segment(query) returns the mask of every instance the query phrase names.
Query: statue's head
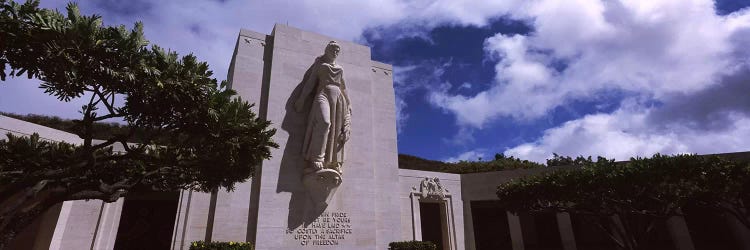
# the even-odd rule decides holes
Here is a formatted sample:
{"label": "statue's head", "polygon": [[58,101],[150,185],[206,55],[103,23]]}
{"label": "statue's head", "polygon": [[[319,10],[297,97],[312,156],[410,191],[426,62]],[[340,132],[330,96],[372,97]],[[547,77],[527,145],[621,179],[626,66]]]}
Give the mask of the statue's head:
{"label": "statue's head", "polygon": [[334,61],[337,57],[339,54],[341,49],[339,44],[338,44],[334,41],[330,41],[327,45],[325,49],[325,54],[324,54],[329,60]]}

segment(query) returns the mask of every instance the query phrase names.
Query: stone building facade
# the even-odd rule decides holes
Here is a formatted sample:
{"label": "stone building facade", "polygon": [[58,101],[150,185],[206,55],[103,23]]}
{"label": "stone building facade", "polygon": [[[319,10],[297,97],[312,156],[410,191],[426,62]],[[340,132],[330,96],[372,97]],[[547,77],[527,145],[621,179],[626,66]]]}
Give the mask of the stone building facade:
{"label": "stone building facade", "polygon": [[[369,47],[337,40],[341,52],[333,66],[343,68],[347,94],[351,101],[351,137],[346,143],[347,155],[341,170],[337,170],[339,182],[334,185],[304,183],[311,171],[305,170],[306,162],[299,149],[304,140],[307,114],[291,111],[295,101],[309,76],[309,72],[333,38],[277,24],[271,34],[240,30],[227,79],[240,96],[257,103],[254,111],[271,122],[278,132],[273,139],[282,146],[272,151],[272,159],[263,162],[254,178],[238,185],[233,193],[221,190],[210,194],[186,190],[174,194],[157,193],[132,195],[112,203],[97,201],[67,201],[54,207],[19,236],[12,249],[128,249],[132,242],[153,242],[163,249],[187,249],[192,241],[248,241],[256,243],[257,249],[386,249],[389,242],[411,240],[431,240],[446,249],[615,249],[599,235],[593,235],[583,221],[566,213],[523,215],[509,214],[496,204],[495,187],[514,178],[536,174],[549,169],[515,170],[468,174],[454,174],[403,169],[398,166],[392,66],[371,60]],[[713,244],[711,240],[694,240],[698,226],[689,227],[690,217],[671,219],[659,228],[663,233],[658,240],[663,241],[666,249],[690,250]],[[0,115],[0,132],[27,135],[38,133],[46,140],[80,143],[81,139],[72,134]],[[745,249],[749,248],[747,228],[726,219],[726,238],[735,242],[731,247]],[[699,221],[694,225],[706,225]]]}
{"label": "stone building facade", "polygon": [[[398,200],[395,214],[399,217],[399,223],[390,227],[400,236],[393,241],[410,240],[434,240],[436,234],[425,235],[424,231],[438,227],[438,237],[445,249],[564,249],[616,249],[611,245],[607,245],[603,235],[595,235],[575,223],[584,224],[567,214],[562,213],[551,216],[519,216],[508,213],[493,204],[497,199],[494,192],[497,186],[511,179],[536,173],[543,170],[518,170],[465,174],[454,174],[403,169],[399,169],[395,196]],[[122,198],[115,203],[104,203],[100,201],[67,201],[54,207],[25,231],[10,249],[115,249],[115,242],[126,240],[121,231],[126,230],[121,223],[124,205],[134,202],[145,201],[153,206],[157,200],[172,205],[173,210],[169,233],[157,235],[169,243],[169,249],[188,249],[190,242],[200,240],[231,241],[247,241],[247,223],[243,222],[242,211],[249,211],[249,195],[243,201],[239,195],[222,191],[213,194],[185,191],[178,194],[147,197]],[[749,232],[740,224],[721,216],[696,218],[700,223],[686,223],[685,219],[679,218],[672,219],[663,229],[667,232],[668,249],[688,250],[693,249],[747,249]],[[37,133],[47,140],[74,142],[81,141],[75,135],[0,115],[0,132],[21,135]],[[434,181],[437,177],[441,188],[429,189],[426,184]],[[534,231],[543,227],[557,235],[541,234]],[[699,235],[707,230],[716,231],[711,236]],[[442,190],[436,193],[429,190]]]}

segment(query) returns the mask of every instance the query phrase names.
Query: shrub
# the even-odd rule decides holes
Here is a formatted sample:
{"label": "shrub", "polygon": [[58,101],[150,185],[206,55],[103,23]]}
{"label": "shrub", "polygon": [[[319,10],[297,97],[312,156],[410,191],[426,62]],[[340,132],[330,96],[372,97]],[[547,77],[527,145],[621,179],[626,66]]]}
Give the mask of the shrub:
{"label": "shrub", "polygon": [[211,242],[197,241],[191,243],[189,250],[254,250],[254,246],[248,242]]}
{"label": "shrub", "polygon": [[668,156],[657,154],[650,158],[632,158],[626,162],[619,162],[601,157],[594,161],[589,158],[580,157],[575,160],[569,157],[562,157],[555,154],[553,159],[548,161],[548,165],[570,165],[576,167],[557,171],[546,172],[541,174],[525,176],[500,185],[496,192],[501,206],[510,212],[561,211],[582,214],[598,218],[590,222],[595,224],[608,235],[619,235],[620,240],[610,239],[622,249],[650,249],[654,226],[672,216],[683,216],[681,209],[690,204],[698,205],[725,212],[750,228],[750,212],[747,205],[750,198],[750,166],[747,162],[726,160],[717,156],[683,155]]}
{"label": "shrub", "polygon": [[458,174],[475,173],[506,170],[521,169],[527,169],[544,167],[544,165],[526,160],[522,160],[511,156],[508,157],[502,154],[496,154],[493,160],[485,160],[479,159],[475,161],[444,162],[424,159],[419,157],[403,154],[399,154],[398,157],[399,168],[427,171],[432,171]]}
{"label": "shrub", "polygon": [[389,250],[437,250],[437,246],[434,243],[426,241],[404,241],[400,242],[393,242],[389,243]]}

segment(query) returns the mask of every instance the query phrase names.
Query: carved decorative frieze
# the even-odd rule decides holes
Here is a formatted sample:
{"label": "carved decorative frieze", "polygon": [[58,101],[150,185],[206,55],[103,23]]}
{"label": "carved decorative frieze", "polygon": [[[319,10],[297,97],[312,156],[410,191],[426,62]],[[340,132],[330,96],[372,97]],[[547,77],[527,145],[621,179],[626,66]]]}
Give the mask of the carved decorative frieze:
{"label": "carved decorative frieze", "polygon": [[[423,199],[435,200],[440,201],[444,200],[446,196],[450,195],[449,190],[443,187],[438,177],[425,177],[421,182],[418,191],[421,195]],[[413,187],[413,190],[417,191],[417,187]]]}

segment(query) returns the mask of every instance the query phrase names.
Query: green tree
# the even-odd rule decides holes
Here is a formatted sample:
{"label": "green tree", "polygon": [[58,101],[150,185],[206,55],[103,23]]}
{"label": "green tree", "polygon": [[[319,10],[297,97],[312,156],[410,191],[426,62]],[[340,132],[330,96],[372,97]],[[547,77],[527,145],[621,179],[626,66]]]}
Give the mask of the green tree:
{"label": "green tree", "polygon": [[634,158],[627,162],[618,163],[601,157],[595,162],[581,157],[574,161],[568,157],[564,162],[575,162],[574,168],[559,170],[513,180],[498,187],[497,194],[503,206],[512,212],[541,211],[561,211],[585,215],[602,230],[622,249],[647,249],[649,239],[656,224],[672,216],[682,216],[681,208],[689,204],[696,204],[718,209],[724,212],[729,212],[748,226],[746,204],[750,179],[750,168],[748,164],[729,161],[713,156],[684,155],[666,156],[657,154],[650,158]]}
{"label": "green tree", "polygon": [[[101,16],[82,16],[75,4],[68,4],[66,15],[53,10],[39,8],[37,0],[21,4],[6,0],[0,0],[0,70],[0,78],[24,76],[41,80],[40,89],[64,102],[83,97],[89,102],[80,109],[81,116],[72,129],[83,141],[79,144],[44,141],[37,136],[19,137],[8,134],[6,139],[0,141],[0,248],[5,245],[32,220],[54,204],[67,200],[96,199],[112,202],[130,192],[141,190],[174,191],[184,189],[208,191],[220,188],[233,189],[235,183],[244,181],[253,175],[256,164],[270,157],[270,147],[279,147],[270,139],[275,132],[266,121],[259,119],[251,110],[252,105],[236,96],[235,92],[213,78],[207,64],[199,61],[192,55],[182,56],[153,45],[149,47],[143,35],[141,23],[136,23],[130,31],[123,26],[103,26]],[[94,139],[94,128],[97,123],[109,120],[127,123],[126,128],[99,140]],[[137,133],[139,142],[129,144]]]}
{"label": "green tree", "polygon": [[448,163],[445,168],[445,172],[462,173],[472,173],[496,171],[519,169],[527,169],[544,167],[544,165],[526,160],[522,160],[511,156],[507,157],[503,154],[500,153],[495,155],[493,160],[483,160],[480,158],[476,161],[460,161],[453,163]]}
{"label": "green tree", "polygon": [[581,165],[592,162],[592,159],[590,155],[588,158],[582,157],[584,156],[579,156],[574,159],[572,157],[568,156],[563,156],[556,154],[558,153],[553,153],[553,157],[552,159],[548,159],[546,160],[547,166],[551,167],[560,166],[572,166]]}
{"label": "green tree", "polygon": [[544,165],[526,160],[522,160],[514,157],[513,156],[507,157],[501,154],[496,154],[494,160],[483,161],[481,158],[476,161],[445,162],[429,160],[409,155],[399,154],[398,157],[399,168],[419,170],[461,174],[508,170],[515,169],[527,169],[544,167]]}

